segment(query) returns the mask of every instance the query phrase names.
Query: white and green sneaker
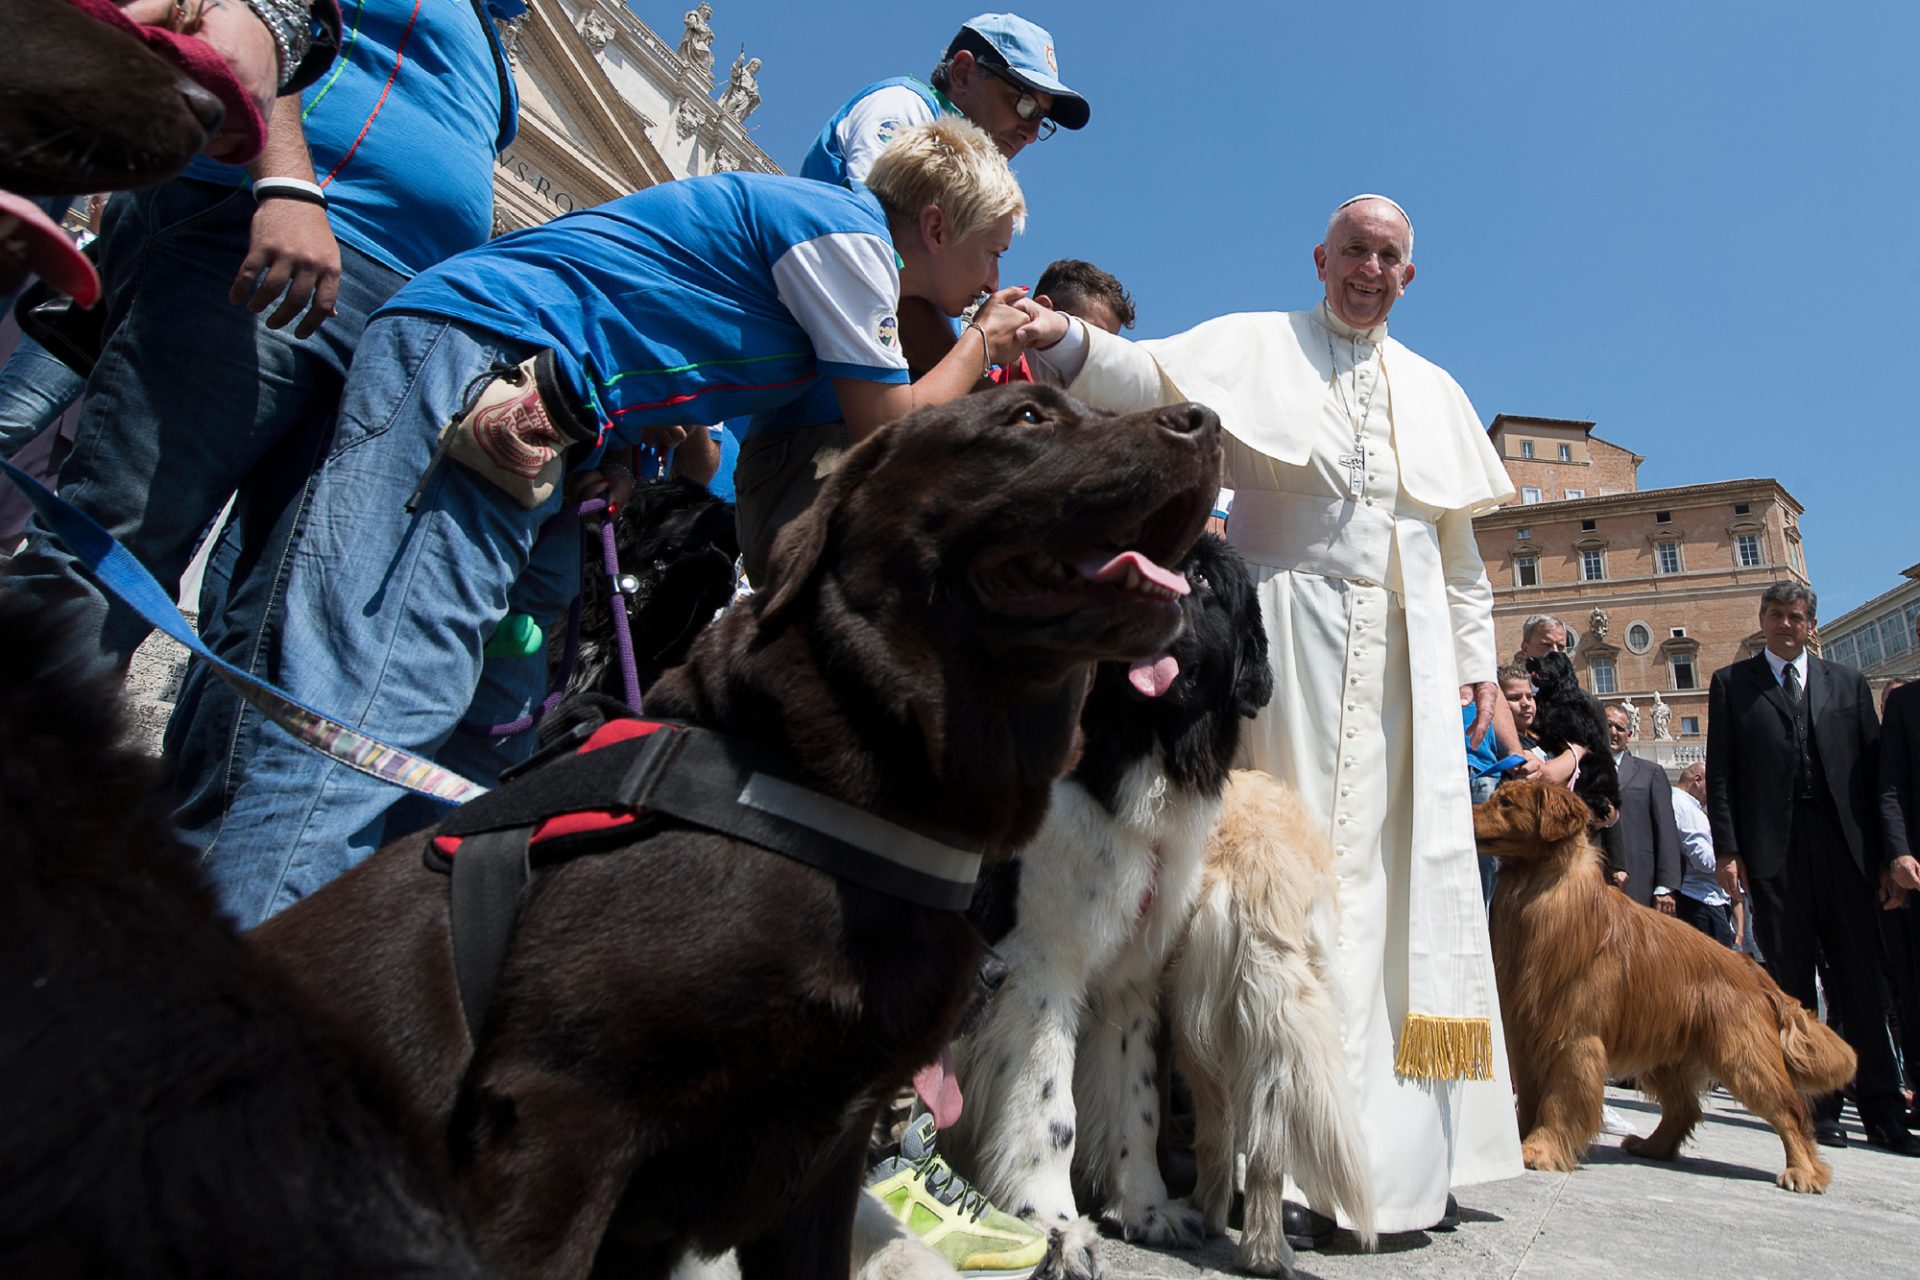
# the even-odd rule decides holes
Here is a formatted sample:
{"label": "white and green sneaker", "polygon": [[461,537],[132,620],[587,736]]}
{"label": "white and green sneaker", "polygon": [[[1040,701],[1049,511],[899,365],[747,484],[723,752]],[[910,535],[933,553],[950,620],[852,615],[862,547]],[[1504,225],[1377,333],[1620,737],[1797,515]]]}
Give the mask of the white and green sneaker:
{"label": "white and green sneaker", "polygon": [[1046,1235],[1027,1223],[993,1207],[980,1192],[970,1187],[934,1150],[936,1127],[932,1114],[917,1115],[901,1138],[901,1154],[881,1160],[869,1173],[867,1188],[927,1246],[943,1257],[963,1276],[1023,1280],[1045,1259],[1048,1243]]}

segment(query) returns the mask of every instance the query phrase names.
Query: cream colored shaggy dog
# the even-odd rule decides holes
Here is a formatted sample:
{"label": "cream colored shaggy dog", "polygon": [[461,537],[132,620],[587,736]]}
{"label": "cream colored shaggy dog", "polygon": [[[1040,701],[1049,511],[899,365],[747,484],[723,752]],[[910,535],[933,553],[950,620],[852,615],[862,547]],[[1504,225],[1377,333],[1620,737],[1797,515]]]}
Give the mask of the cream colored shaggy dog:
{"label": "cream colored shaggy dog", "polygon": [[1208,1234],[1223,1233],[1235,1189],[1236,1159],[1245,1156],[1245,1224],[1235,1265],[1255,1274],[1290,1275],[1294,1256],[1282,1229],[1282,1192],[1289,1174],[1319,1213],[1343,1211],[1366,1248],[1374,1245],[1372,1192],[1365,1145],[1344,1063],[1337,988],[1331,962],[1340,925],[1330,840],[1295,793],[1263,772],[1238,770],[1230,776],[1221,817],[1208,842],[1204,884],[1167,984],[1176,1063],[1192,1092],[1197,1112],[1195,1203],[1205,1215]]}

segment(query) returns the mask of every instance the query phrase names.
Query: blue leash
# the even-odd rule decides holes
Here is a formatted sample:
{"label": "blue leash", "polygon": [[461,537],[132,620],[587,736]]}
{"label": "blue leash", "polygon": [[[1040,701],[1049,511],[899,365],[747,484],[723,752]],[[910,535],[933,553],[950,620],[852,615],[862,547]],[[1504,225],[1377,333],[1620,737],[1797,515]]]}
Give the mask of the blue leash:
{"label": "blue leash", "polygon": [[22,491],[49,528],[102,585],[155,627],[207,662],[229,687],[303,744],[363,774],[456,806],[485,793],[487,789],[416,755],[390,745],[328,717],[218,657],[208,650],[177,608],[172,597],[131,553],[94,521],[13,464],[0,459],[0,470]]}

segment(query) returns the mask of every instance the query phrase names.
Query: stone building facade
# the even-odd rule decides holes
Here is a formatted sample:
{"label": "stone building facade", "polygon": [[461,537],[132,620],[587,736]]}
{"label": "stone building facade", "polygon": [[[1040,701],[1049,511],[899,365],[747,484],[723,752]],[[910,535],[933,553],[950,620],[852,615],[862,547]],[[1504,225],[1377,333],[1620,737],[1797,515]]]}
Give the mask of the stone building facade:
{"label": "stone building facade", "polygon": [[[1637,488],[1637,469],[1645,457],[1592,435],[1592,422],[1498,415],[1488,432],[1521,496],[1475,520],[1476,535],[1495,591],[1496,641],[1503,657],[1518,650],[1523,622],[1534,614],[1553,614],[1567,625],[1581,682],[1605,703],[1626,703],[1640,723],[1637,751],[1675,769],[1705,754],[1708,682],[1714,669],[1756,652],[1763,642],[1757,631],[1758,597],[1774,580],[1808,580],[1799,529],[1803,507],[1774,479],[1754,478],[1649,490]],[[1666,724],[1666,739],[1656,733],[1656,720]]]}
{"label": "stone building facade", "polygon": [[1818,629],[1823,657],[1863,671],[1878,696],[1895,684],[1920,678],[1920,563],[1903,570],[1901,584],[1830,621],[1822,620]]}
{"label": "stone building facade", "polygon": [[715,98],[712,67],[682,53],[617,0],[533,0],[525,16],[501,28],[522,100],[518,138],[496,162],[495,234],[530,225],[670,179],[733,170],[780,172],[772,160],[751,140],[748,123],[721,109]]}

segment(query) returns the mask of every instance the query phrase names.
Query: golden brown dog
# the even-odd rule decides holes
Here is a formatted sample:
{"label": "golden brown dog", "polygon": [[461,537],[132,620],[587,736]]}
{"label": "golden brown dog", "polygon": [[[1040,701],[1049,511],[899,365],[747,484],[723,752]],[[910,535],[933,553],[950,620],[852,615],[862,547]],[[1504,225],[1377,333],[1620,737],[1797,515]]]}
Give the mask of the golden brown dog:
{"label": "golden brown dog", "polygon": [[1824,1192],[1832,1170],[1816,1153],[1805,1095],[1839,1089],[1855,1072],[1855,1054],[1841,1039],[1782,991],[1758,965],[1681,922],[1607,890],[1600,851],[1585,836],[1590,812],[1573,793],[1541,782],[1505,785],[1474,812],[1480,851],[1503,859],[1491,915],[1492,944],[1527,1168],[1573,1170],[1600,1125],[1607,1076],[1630,1075],[1661,1105],[1661,1121],[1652,1135],[1623,1142],[1628,1153],[1670,1161],[1701,1117],[1699,1094],[1715,1079],[1781,1136],[1788,1160],[1778,1185],[1796,1192]]}

